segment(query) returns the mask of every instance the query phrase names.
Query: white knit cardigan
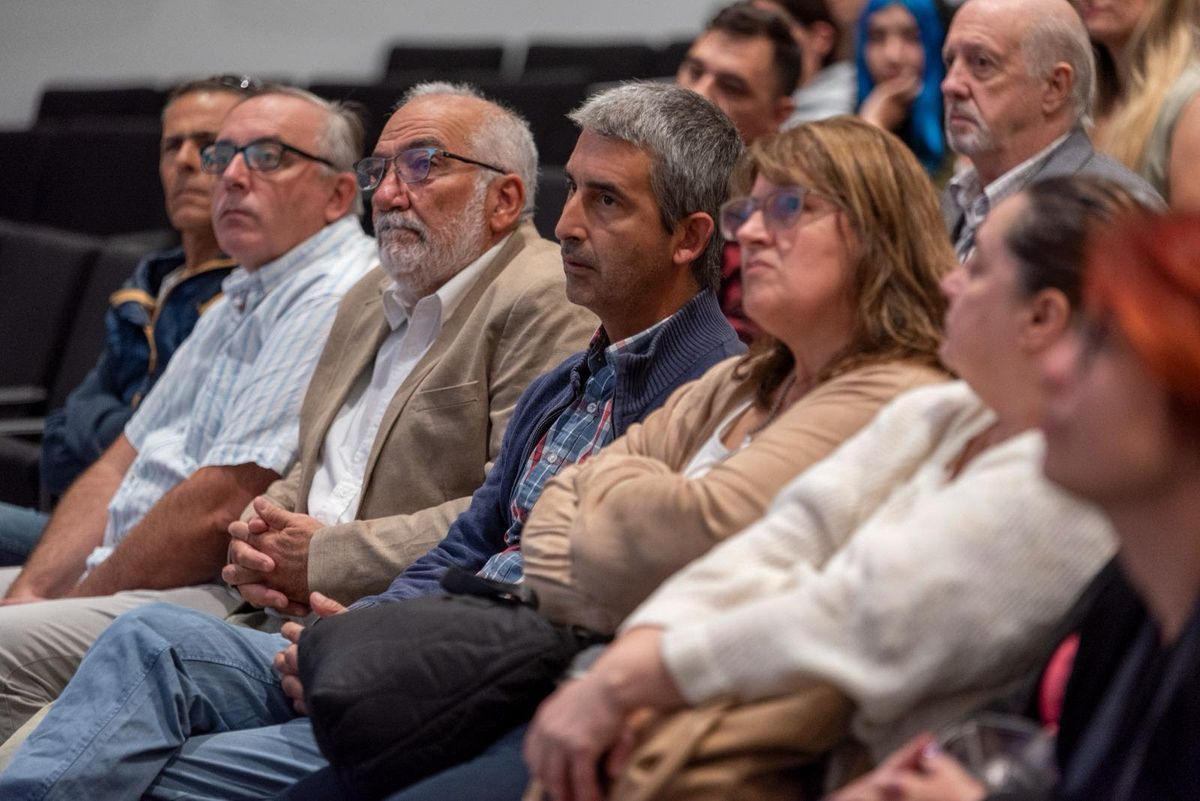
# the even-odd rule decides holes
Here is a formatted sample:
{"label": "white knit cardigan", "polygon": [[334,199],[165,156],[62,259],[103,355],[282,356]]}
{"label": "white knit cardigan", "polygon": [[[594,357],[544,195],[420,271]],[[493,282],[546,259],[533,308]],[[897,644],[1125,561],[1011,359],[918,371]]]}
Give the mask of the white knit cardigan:
{"label": "white knit cardigan", "polygon": [[1053,628],[1086,583],[1111,555],[1116,539],[1099,512],[1053,487],[1041,474],[1043,444],[1040,432],[1028,431],[981,452],[953,482],[949,477],[952,464],[969,440],[993,423],[995,417],[962,381],[911,391],[887,406],[868,427],[782,489],[763,519],[696,560],[659,588],[622,626],[656,625],[666,628],[662,655],[686,699],[694,705],[721,697],[751,700],[798,691],[817,679],[839,686],[857,705],[853,731],[877,759],[919,730],[951,723],[1036,666],[1050,647]]}

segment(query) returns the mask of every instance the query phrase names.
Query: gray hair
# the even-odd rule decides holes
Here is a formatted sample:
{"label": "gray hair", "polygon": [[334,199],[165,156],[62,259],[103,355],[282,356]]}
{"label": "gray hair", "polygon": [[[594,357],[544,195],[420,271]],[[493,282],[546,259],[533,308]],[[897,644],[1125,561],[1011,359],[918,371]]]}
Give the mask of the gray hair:
{"label": "gray hair", "polygon": [[1090,116],[1096,89],[1096,72],[1094,51],[1082,20],[1075,14],[1045,14],[1032,17],[1022,41],[1022,49],[1028,72],[1032,77],[1041,78],[1048,76],[1057,63],[1065,62],[1072,68],[1073,76],[1071,97],[1074,123],[1085,122]]}
{"label": "gray hair", "polygon": [[[326,124],[317,136],[318,153],[334,164],[333,171],[354,173],[354,164],[362,156],[365,136],[362,118],[357,104],[327,100],[307,90],[284,84],[271,83],[264,86],[254,97],[272,94],[281,95],[306,101],[325,111],[327,116]],[[356,192],[352,209],[354,215],[361,215],[364,209],[361,193]]]}
{"label": "gray hair", "polygon": [[[651,185],[665,230],[672,231],[683,218],[695,212],[704,212],[717,221],[720,206],[726,197],[730,173],[742,150],[742,142],[732,122],[716,106],[694,92],[667,83],[633,82],[595,94],[568,115],[580,128],[598,135],[628,142],[647,152],[651,160]],[[719,283],[722,240],[715,230],[703,255],[693,265],[693,275],[701,288],[715,288]]]}
{"label": "gray hair", "polygon": [[[487,97],[471,84],[433,81],[415,85],[404,94],[397,108],[419,98],[433,96],[446,96],[471,98],[484,104],[482,122],[478,129],[472,132],[466,145],[471,152],[464,154],[495,165],[518,175],[525,187],[525,204],[521,214],[522,222],[532,219],[536,205],[538,166],[539,157],[529,123],[521,114],[506,105]],[[478,181],[484,184],[491,180],[491,176],[481,171]]]}

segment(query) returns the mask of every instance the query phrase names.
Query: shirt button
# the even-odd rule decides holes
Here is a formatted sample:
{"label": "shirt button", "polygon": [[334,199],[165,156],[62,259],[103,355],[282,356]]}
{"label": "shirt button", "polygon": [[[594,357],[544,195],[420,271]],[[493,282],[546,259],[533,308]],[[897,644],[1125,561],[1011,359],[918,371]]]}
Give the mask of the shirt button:
{"label": "shirt button", "polygon": [[551,464],[556,464],[558,461],[558,455],[554,453],[551,453],[546,456],[546,461]]}
{"label": "shirt button", "polygon": [[587,405],[586,409],[589,414],[594,414],[597,409],[597,404],[593,402]]}

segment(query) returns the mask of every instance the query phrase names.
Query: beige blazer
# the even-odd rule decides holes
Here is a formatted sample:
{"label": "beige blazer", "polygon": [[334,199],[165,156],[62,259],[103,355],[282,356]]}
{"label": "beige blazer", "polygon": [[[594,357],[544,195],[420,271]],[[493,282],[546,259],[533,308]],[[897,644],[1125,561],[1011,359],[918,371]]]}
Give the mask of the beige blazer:
{"label": "beige blazer", "polygon": [[[518,398],[530,381],[584,347],[599,323],[589,312],[566,301],[560,251],[527,224],[521,226],[477,279],[442,328],[433,345],[402,384],[387,408],[368,459],[357,521],[318,529],[311,543],[308,575],[310,587],[345,603],[384,590],[395,575],[441,540],[452,520],[465,508],[499,449],[505,427]],[[287,476],[271,485],[266,495],[287,509],[304,512],[326,434],[359,374],[372,368],[377,350],[390,332],[382,310],[382,297],[392,280],[378,267],[353,287],[343,300],[301,407],[299,460]]]}

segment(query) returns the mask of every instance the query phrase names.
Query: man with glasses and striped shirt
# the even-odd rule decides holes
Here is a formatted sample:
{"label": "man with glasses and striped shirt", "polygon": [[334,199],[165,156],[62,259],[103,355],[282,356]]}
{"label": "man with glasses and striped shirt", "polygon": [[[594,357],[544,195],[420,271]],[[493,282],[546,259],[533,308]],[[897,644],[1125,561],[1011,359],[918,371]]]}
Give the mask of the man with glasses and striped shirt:
{"label": "man with glasses and striped shirt", "polygon": [[223,563],[228,543],[227,527],[254,497],[287,472],[296,458],[299,406],[342,295],[376,263],[376,249],[354,215],[359,198],[352,164],[361,151],[362,123],[345,109],[295,88],[271,87],[234,105],[220,126],[216,141],[201,150],[201,168],[216,178],[212,196],[213,226],[220,248],[240,265],[222,284],[223,296],[202,318],[112,446],[67,491],[24,568],[0,571],[0,584],[7,590],[0,612],[0,738],[5,739],[68,681],[89,643],[121,612],[153,600],[168,600],[223,616],[238,604],[225,588],[212,583]]}

